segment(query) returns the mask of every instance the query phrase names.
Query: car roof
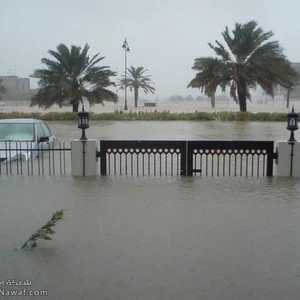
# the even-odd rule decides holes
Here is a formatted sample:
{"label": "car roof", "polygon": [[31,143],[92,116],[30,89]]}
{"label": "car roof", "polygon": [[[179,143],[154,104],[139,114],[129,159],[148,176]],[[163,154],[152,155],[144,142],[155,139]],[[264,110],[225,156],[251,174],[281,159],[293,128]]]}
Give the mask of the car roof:
{"label": "car roof", "polygon": [[0,120],[0,123],[14,123],[27,124],[31,124],[40,122],[44,122],[42,120],[32,119],[27,118],[19,119],[15,118],[17,119],[4,119]]}

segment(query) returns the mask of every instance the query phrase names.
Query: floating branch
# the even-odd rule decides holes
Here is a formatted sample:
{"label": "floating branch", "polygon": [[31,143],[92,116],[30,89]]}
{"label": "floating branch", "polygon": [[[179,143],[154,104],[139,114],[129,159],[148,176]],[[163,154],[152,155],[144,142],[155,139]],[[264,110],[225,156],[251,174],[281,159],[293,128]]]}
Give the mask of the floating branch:
{"label": "floating branch", "polygon": [[23,245],[20,249],[29,248],[33,248],[37,247],[37,241],[40,239],[48,240],[52,240],[52,238],[48,235],[52,235],[56,232],[51,228],[55,226],[58,221],[63,219],[64,215],[64,210],[60,210],[53,213],[52,218],[42,227],[33,234],[32,235]]}

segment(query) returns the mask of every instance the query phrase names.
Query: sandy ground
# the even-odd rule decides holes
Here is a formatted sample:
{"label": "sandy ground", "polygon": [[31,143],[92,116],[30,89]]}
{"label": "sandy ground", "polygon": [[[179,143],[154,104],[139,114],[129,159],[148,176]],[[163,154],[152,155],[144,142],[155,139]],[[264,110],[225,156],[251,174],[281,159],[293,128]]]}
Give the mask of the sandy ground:
{"label": "sandy ground", "polygon": [[[217,104],[215,108],[211,107],[210,103],[207,102],[203,103],[199,103],[191,102],[193,103],[178,104],[178,105],[167,103],[158,104],[157,107],[148,107],[140,106],[136,108],[132,106],[128,105],[128,112],[137,112],[141,111],[146,112],[163,111],[167,111],[176,113],[202,111],[210,112],[227,111],[239,111],[239,106],[234,103],[225,103]],[[27,104],[15,101],[12,105],[7,103],[5,106],[0,107],[0,111],[5,112],[10,112],[14,111],[23,112],[40,112],[44,113],[51,112],[66,112],[71,111],[72,107],[67,107],[59,108],[58,106],[54,106],[46,110],[42,108],[35,107],[31,107]],[[289,112],[292,108],[286,108],[286,104],[281,101],[276,101],[265,104],[260,104],[248,103],[247,111],[254,112]],[[90,111],[97,113],[107,113],[117,111],[124,110],[124,104],[119,103],[115,105],[109,104],[104,106],[98,105],[91,107],[87,104],[85,106],[85,110]],[[299,111],[300,107],[300,102],[292,102],[290,107],[294,106],[296,111]]]}

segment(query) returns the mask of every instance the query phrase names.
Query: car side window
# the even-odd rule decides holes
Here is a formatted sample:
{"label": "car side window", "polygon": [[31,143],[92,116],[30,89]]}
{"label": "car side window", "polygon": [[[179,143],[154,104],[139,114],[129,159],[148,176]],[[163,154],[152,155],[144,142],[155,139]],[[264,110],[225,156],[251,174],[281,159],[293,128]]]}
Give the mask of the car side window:
{"label": "car side window", "polygon": [[41,124],[41,125],[44,131],[45,135],[43,136],[50,137],[52,135],[51,131],[47,125],[48,124],[42,123]]}
{"label": "car side window", "polygon": [[37,123],[37,140],[39,141],[40,138],[45,136],[45,133],[40,123]]}

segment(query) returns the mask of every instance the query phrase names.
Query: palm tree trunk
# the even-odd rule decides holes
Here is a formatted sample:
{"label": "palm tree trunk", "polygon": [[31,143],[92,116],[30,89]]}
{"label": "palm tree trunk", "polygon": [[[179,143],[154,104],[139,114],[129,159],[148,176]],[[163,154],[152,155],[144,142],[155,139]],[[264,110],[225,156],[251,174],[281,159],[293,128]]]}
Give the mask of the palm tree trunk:
{"label": "palm tree trunk", "polygon": [[79,104],[78,102],[73,102],[72,105],[72,111],[74,112],[78,112]]}
{"label": "palm tree trunk", "polygon": [[246,83],[244,79],[243,78],[239,78],[238,83],[238,88],[237,86],[238,93],[238,97],[240,109],[241,112],[246,112],[247,110],[246,87]]}
{"label": "palm tree trunk", "polygon": [[214,92],[211,96],[211,102],[212,108],[215,108],[215,94]]}
{"label": "palm tree trunk", "polygon": [[289,88],[287,88],[287,92],[286,103],[286,108],[289,108],[290,98],[290,93],[291,89]]}
{"label": "palm tree trunk", "polygon": [[242,100],[243,101],[239,100],[240,102],[239,103],[241,113],[242,112],[246,112],[247,110],[247,108],[246,99]]}
{"label": "palm tree trunk", "polygon": [[134,92],[134,106],[137,107],[138,105],[138,89],[135,89]]}

